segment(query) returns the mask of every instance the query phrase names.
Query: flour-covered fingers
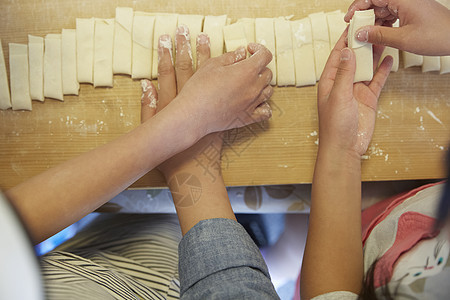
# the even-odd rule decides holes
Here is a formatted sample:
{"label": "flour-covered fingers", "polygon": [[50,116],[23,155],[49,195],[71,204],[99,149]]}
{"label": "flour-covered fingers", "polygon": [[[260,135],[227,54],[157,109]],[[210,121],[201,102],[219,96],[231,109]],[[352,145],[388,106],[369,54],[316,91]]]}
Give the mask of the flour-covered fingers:
{"label": "flour-covered fingers", "polygon": [[193,74],[193,63],[191,47],[190,42],[190,35],[188,27],[185,25],[181,25],[177,28],[175,37],[176,51],[176,58],[175,67],[177,83],[177,92],[179,93],[182,88],[187,81]]}
{"label": "flour-covered fingers", "polygon": [[157,111],[161,110],[171,102],[175,97],[177,93],[175,70],[173,65],[172,42],[170,35],[163,35],[159,38],[158,55],[158,89],[159,101]]}
{"label": "flour-covered fingers", "polygon": [[197,38],[197,43],[196,47],[197,55],[197,69],[203,66],[205,62],[209,59],[211,54],[210,51],[210,40],[207,34],[203,33],[200,33]]}
{"label": "flour-covered fingers", "polygon": [[141,79],[142,94],[141,99],[141,123],[143,123],[155,115],[157,107],[158,96],[157,91],[155,87],[151,81],[147,79],[143,79],[142,81]]}

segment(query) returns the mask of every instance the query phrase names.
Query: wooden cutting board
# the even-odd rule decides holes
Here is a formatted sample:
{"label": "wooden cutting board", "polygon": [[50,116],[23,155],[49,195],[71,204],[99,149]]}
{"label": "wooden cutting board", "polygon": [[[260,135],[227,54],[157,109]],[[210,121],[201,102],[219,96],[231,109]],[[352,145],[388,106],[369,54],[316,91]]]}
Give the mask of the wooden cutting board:
{"label": "wooden cutting board", "polygon": [[[139,125],[140,97],[140,83],[125,76],[114,76],[114,88],[95,88],[82,83],[79,97],[66,96],[64,102],[47,99],[45,103],[33,102],[33,111],[0,111],[0,187],[9,188],[53,166],[114,139]],[[391,75],[381,97],[374,139],[363,163],[363,181],[438,178],[444,177],[443,159],[450,135],[450,75],[439,75],[435,73],[422,74],[419,68],[411,68]],[[270,121],[227,132],[222,165],[226,185],[249,185],[307,183],[311,182],[317,147],[318,119],[316,105],[316,87],[296,88],[276,88],[271,101],[274,113]],[[0,2],[0,36],[8,65],[8,42],[26,43],[28,34],[43,36],[48,33],[59,33],[62,28],[75,28],[75,17],[114,18],[116,6],[127,6],[144,11],[212,15],[227,14],[234,19],[242,17],[271,17],[291,15],[298,19],[319,11],[346,10],[351,1],[314,0],[289,0],[273,1],[265,0],[243,1],[232,0],[184,1],[177,0],[139,1],[80,0],[76,1],[56,0],[5,0]],[[152,171],[131,187],[136,188],[165,186],[164,178],[156,171]],[[205,161],[205,173],[209,169]]]}

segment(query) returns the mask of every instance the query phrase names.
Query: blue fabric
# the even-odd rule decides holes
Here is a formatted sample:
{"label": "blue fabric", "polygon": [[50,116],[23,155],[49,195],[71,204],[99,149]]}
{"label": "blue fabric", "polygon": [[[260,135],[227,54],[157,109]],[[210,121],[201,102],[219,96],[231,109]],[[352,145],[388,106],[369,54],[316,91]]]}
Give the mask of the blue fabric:
{"label": "blue fabric", "polygon": [[243,227],[235,221],[227,219],[211,219],[202,221],[192,228],[183,238],[179,246],[179,270],[181,289],[181,299],[279,299],[270,278],[268,269],[260,252]]}

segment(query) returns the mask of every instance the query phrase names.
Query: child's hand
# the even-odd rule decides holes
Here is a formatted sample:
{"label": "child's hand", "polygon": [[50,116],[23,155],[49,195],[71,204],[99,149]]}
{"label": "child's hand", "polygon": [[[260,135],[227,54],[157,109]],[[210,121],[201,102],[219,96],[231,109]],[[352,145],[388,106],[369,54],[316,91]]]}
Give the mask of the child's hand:
{"label": "child's hand", "polygon": [[[347,154],[361,156],[365,153],[371,140],[375,125],[377,102],[378,98],[392,67],[392,57],[387,57],[378,69],[371,82],[365,83],[353,83],[356,65],[354,52],[345,46],[346,30],[331,53],[320,80],[318,88],[318,109],[319,115],[320,149],[327,149],[338,155]],[[374,67],[383,50],[374,46]]]}
{"label": "child's hand", "polygon": [[[361,29],[356,34],[358,40],[388,46],[422,55],[450,55],[450,11],[442,5],[433,0],[355,0],[349,8],[345,21],[349,22],[356,10],[374,9],[376,16],[376,24],[386,26],[368,26]],[[394,28],[390,27],[398,18],[400,21],[400,28]]]}

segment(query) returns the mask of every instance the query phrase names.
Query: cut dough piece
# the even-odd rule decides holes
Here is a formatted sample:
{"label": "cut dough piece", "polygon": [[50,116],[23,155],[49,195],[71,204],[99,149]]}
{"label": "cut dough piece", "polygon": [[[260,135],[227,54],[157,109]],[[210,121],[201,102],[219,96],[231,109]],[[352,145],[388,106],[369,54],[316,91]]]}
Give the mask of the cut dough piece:
{"label": "cut dough piece", "polygon": [[316,78],[314,58],[314,51],[313,47],[311,23],[309,18],[305,18],[300,20],[292,21],[291,26],[293,43],[294,55],[295,71],[296,85],[297,87],[309,85],[314,85],[316,82]]}
{"label": "cut dough piece", "polygon": [[320,12],[318,13],[314,13],[309,15],[310,21],[311,21],[313,42],[315,59],[316,77],[317,82],[320,78],[326,63],[330,54],[330,41],[327,22],[327,18],[324,12]]}
{"label": "cut dough piece", "polygon": [[424,56],[423,58],[422,73],[435,71],[440,71],[441,65],[440,67],[441,60],[439,56]]}
{"label": "cut dough piece", "polygon": [[44,96],[50,98],[56,99],[62,101],[64,100],[63,96],[62,83],[62,67],[61,44],[61,34],[47,34],[45,38],[44,70]]}
{"label": "cut dough piece", "polygon": [[77,18],[76,21],[77,48],[77,72],[78,82],[83,83],[93,83],[93,69],[94,47],[94,34],[95,22],[94,18],[87,19],[83,19]]}
{"label": "cut dough piece", "polygon": [[293,46],[290,22],[284,19],[279,18],[274,20],[275,24],[276,49],[277,69],[277,86],[287,86],[296,84],[295,73],[294,61]]}
{"label": "cut dough piece", "polygon": [[277,80],[276,63],[276,49],[275,42],[274,21],[272,18],[255,18],[255,39],[256,43],[262,44],[271,52],[273,57],[271,62],[267,66],[272,72],[272,78],[271,85],[276,85]]}
{"label": "cut dough piece", "polygon": [[444,56],[442,57],[441,58],[441,63],[440,74],[443,74],[450,73],[450,56]]}
{"label": "cut dough piece", "polygon": [[[178,15],[174,14],[168,14],[166,15],[157,15],[155,21],[154,29],[153,46],[153,61],[152,76],[154,79],[157,78],[158,72],[158,48],[159,38],[161,35],[168,34],[171,36],[173,47],[175,46],[174,40],[177,27]],[[171,53],[175,53],[174,51],[175,49],[173,48]],[[174,62],[173,56],[172,59]]]}
{"label": "cut dough piece", "polygon": [[197,53],[196,49],[197,45],[197,38],[198,36],[202,31],[203,22],[204,16],[200,15],[179,15],[178,18],[178,24],[181,25],[185,25],[188,27],[190,35],[190,42],[192,54],[193,64],[193,69],[196,70],[197,62]]}
{"label": "cut dough piece", "polygon": [[12,106],[13,110],[32,110],[32,103],[31,98],[29,92],[29,80],[28,57],[28,49],[27,45],[21,44],[9,43],[9,53],[10,69],[11,91],[11,98]]}
{"label": "cut dough piece", "polygon": [[78,95],[80,86],[77,80],[77,73],[76,40],[76,30],[72,29],[62,29],[61,46],[62,70],[62,80],[63,94]]}
{"label": "cut dough piece", "polygon": [[225,42],[226,50],[226,52],[230,52],[235,50],[242,46],[246,49],[248,42],[246,38],[244,26],[242,23],[235,23],[233,24],[224,26],[223,29],[223,34]]}
{"label": "cut dough piece", "polygon": [[132,8],[126,7],[117,7],[116,10],[113,54],[113,74],[124,74],[131,75],[132,69],[132,33],[133,17],[134,13]]}
{"label": "cut dough piece", "polygon": [[153,37],[154,39],[153,32],[155,20],[155,16],[135,14],[133,24],[133,44],[132,53],[133,51],[132,60],[132,78],[135,79],[143,79],[141,78],[152,79],[152,61],[153,53],[152,51]]}
{"label": "cut dough piece", "polygon": [[422,66],[423,64],[423,56],[403,51],[403,58],[404,68],[407,68],[415,66]]}
{"label": "cut dough piece", "polygon": [[328,28],[330,41],[330,49],[333,49],[337,42],[338,41],[345,30],[347,26],[347,24],[344,20],[345,13],[339,10],[336,11],[327,13],[326,15],[327,17]]}
{"label": "cut dough piece", "polygon": [[0,40],[0,109],[4,110],[12,107],[11,104],[10,92],[8,83],[8,79],[7,74],[5,61],[1,39]]}
{"label": "cut dough piece", "polygon": [[[381,56],[378,66],[381,64],[385,57],[389,55],[389,56],[393,57],[393,64],[391,70],[393,72],[397,72],[399,68],[399,50],[391,47],[385,47],[385,48]],[[393,25],[393,27],[399,27],[399,20],[397,20]]]}
{"label": "cut dough piece", "polygon": [[244,26],[245,33],[246,39],[248,43],[255,43],[256,39],[255,32],[255,19],[251,18],[242,18],[237,20],[237,23],[242,23]]}
{"label": "cut dough piece", "polygon": [[227,15],[222,15],[220,16],[206,16],[204,22],[203,32],[209,36],[210,40],[210,44],[211,57],[216,57],[222,55],[224,50],[223,28],[226,24],[227,20]]}
{"label": "cut dough piece", "polygon": [[44,101],[43,77],[44,51],[44,38],[35,36],[28,35],[28,50],[29,64],[30,92],[30,96],[33,100]]}
{"label": "cut dough piece", "polygon": [[373,57],[372,44],[368,43],[361,42],[357,40],[355,35],[357,30],[364,26],[371,25],[375,25],[375,17],[374,10],[373,9],[369,10],[361,11],[356,11],[354,16],[350,22],[349,33],[349,40],[348,38],[349,47],[353,49],[355,54],[356,60],[356,70],[355,75],[354,82],[367,81],[371,81],[373,77]]}
{"label": "cut dough piece", "polygon": [[94,87],[102,86],[111,87],[113,86],[113,71],[112,67],[113,61],[113,50],[114,28],[114,19],[95,19],[95,34],[94,41],[95,39],[94,58]]}

